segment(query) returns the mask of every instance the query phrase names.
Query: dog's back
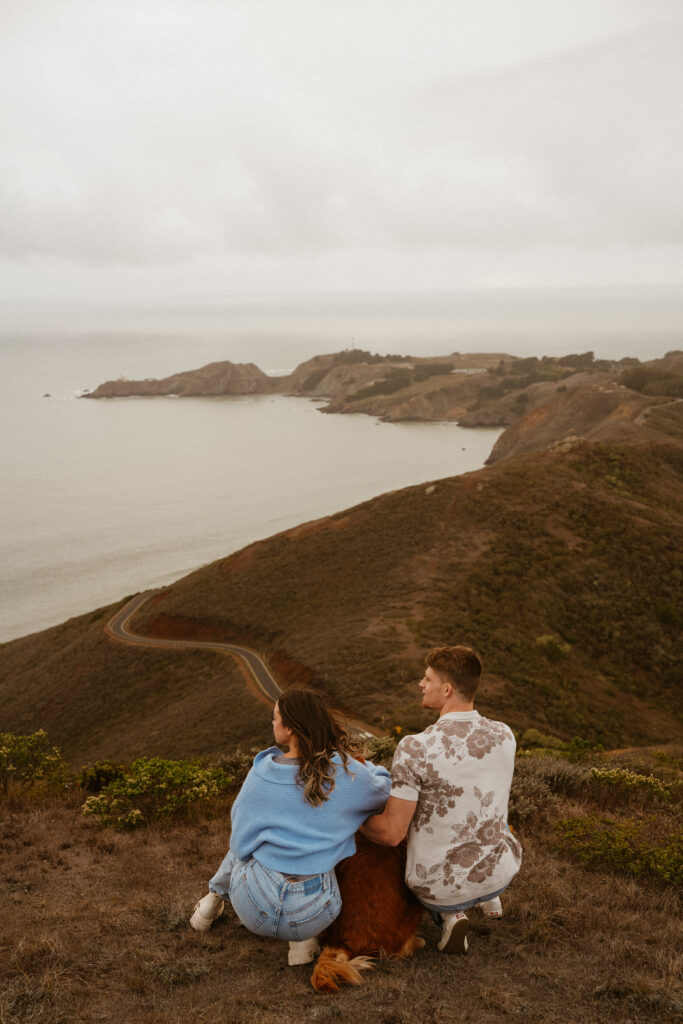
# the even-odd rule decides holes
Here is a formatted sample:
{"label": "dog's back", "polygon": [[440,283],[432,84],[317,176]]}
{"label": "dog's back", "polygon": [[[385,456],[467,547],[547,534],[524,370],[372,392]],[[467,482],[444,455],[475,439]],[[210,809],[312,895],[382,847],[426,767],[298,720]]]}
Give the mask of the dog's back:
{"label": "dog's back", "polygon": [[405,840],[397,847],[377,846],[358,833],[356,837],[357,853],[336,865],[336,872],[342,899],[342,908],[339,916],[320,938],[323,948],[311,978],[312,986],[320,991],[336,991],[341,983],[361,984],[360,972],[371,966],[369,958],[381,954],[401,957],[410,955],[425,943],[415,935],[423,913],[422,906],[407,888],[404,881],[406,854]]}

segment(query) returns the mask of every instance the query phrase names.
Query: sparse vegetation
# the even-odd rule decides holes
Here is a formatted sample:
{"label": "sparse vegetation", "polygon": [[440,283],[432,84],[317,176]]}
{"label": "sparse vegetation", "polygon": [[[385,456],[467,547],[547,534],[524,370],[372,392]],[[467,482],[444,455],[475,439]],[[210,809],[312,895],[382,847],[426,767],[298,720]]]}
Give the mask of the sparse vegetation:
{"label": "sparse vegetation", "polygon": [[172,761],[159,758],[142,758],[135,761],[128,770],[108,783],[99,794],[88,797],[83,806],[83,815],[97,815],[103,825],[111,825],[123,829],[133,829],[157,819],[170,819],[215,804],[216,799],[233,785],[234,780],[220,768],[208,768],[196,761]]}
{"label": "sparse vegetation", "polygon": [[593,815],[564,819],[555,824],[554,829],[558,847],[569,852],[591,867],[608,867],[626,874],[639,875],[649,875],[660,881],[680,886],[683,882],[683,833],[679,825],[674,833],[668,832],[660,836],[661,819],[653,816],[618,820]]}
{"label": "sparse vegetation", "polygon": [[620,383],[629,388],[647,395],[677,398],[683,398],[683,373],[661,367],[642,365],[643,364],[625,369],[619,377]]}
{"label": "sparse vegetation", "polygon": [[59,749],[51,745],[45,731],[41,730],[31,734],[0,733],[0,793],[5,799],[9,795],[18,796],[40,784],[54,790],[63,787],[69,779],[70,773],[68,766],[63,759]]}

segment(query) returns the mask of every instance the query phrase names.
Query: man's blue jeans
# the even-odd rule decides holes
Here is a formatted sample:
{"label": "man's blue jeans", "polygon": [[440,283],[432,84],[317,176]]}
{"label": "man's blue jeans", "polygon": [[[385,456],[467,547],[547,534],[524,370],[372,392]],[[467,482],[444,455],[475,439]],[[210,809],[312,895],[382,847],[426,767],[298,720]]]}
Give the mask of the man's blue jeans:
{"label": "man's blue jeans", "polygon": [[279,872],[266,868],[253,858],[246,862],[238,860],[229,850],[218,871],[209,883],[209,889],[225,899],[229,899],[240,921],[255,934],[291,941],[297,941],[317,936],[335,920],[341,909],[341,899],[334,871],[324,873],[302,881],[290,882]]}
{"label": "man's blue jeans", "polygon": [[436,924],[440,926],[443,920],[442,915],[461,911],[463,912],[479,904],[493,899],[501,895],[508,887],[507,885],[494,892],[456,905],[446,906],[440,906],[427,903],[420,899],[420,901],[423,905],[430,913]]}

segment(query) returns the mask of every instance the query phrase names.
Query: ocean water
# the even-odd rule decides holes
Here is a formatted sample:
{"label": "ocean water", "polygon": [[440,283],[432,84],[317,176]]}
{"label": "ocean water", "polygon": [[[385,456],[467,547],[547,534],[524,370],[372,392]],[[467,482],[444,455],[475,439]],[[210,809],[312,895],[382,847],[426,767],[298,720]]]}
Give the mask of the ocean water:
{"label": "ocean water", "polygon": [[313,354],[338,348],[338,342],[256,339],[234,340],[186,335],[148,336],[132,333],[88,337],[8,336],[0,339],[0,481],[0,641],[5,641],[44,628],[149,587],[165,585],[197,567],[286,528],[340,510],[387,491],[473,470],[484,463],[500,430],[464,430],[453,424],[383,424],[371,417],[323,415],[314,401],[276,396],[177,399],[167,398],[89,401],[76,398],[82,390],[123,375],[132,379],[196,368],[216,359],[254,362],[267,372],[285,372]]}

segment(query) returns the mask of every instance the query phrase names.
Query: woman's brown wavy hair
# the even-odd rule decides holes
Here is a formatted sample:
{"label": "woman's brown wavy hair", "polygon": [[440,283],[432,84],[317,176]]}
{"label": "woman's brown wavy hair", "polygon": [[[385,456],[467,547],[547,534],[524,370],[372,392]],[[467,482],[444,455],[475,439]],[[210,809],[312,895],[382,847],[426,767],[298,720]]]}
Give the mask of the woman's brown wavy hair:
{"label": "woman's brown wavy hair", "polygon": [[336,752],[340,755],[345,769],[348,773],[348,760],[353,756],[356,745],[348,732],[337,721],[327,708],[322,698],[316,691],[297,687],[284,691],[276,703],[284,726],[292,730],[297,740],[300,763],[297,783],[303,787],[305,801],[314,806],[318,806],[327,800],[334,787],[336,770],[331,757]]}

